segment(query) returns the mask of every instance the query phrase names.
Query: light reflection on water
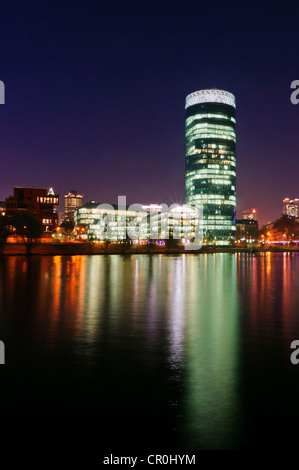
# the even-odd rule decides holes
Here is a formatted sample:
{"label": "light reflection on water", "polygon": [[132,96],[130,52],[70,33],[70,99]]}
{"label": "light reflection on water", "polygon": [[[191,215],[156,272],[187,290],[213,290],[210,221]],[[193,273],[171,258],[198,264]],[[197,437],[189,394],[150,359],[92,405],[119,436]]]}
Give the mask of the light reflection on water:
{"label": "light reflection on water", "polygon": [[[140,415],[149,421],[152,442],[168,432],[175,446],[186,448],[227,448],[246,447],[252,438],[256,447],[260,445],[258,432],[252,435],[257,426],[269,434],[268,426],[279,426],[269,416],[276,412],[280,402],[288,395],[291,405],[279,412],[278,421],[292,425],[291,404],[298,411],[294,396],[289,393],[288,386],[298,389],[297,376],[289,361],[289,345],[293,339],[299,339],[299,317],[297,307],[299,303],[299,256],[295,254],[266,254],[259,255],[231,254],[166,256],[162,255],[42,257],[3,257],[0,261],[0,337],[5,341],[8,355],[18,375],[18,367],[40,367],[38,360],[51,365],[51,380],[61,380],[66,364],[72,381],[72,366],[77,379],[82,378],[80,393],[86,393],[90,403],[97,398],[95,417],[106,407],[114,414],[116,431],[106,430],[106,434],[117,444],[118,416],[130,411],[130,430],[138,436],[144,432],[138,428]],[[110,402],[116,386],[128,390],[123,403],[119,397],[119,408]],[[80,402],[80,415],[83,422],[85,409],[80,396],[73,395],[74,406]],[[96,391],[85,390],[83,379],[92,380]],[[272,389],[283,380],[284,388]],[[101,392],[105,403],[101,405]]]}
{"label": "light reflection on water", "polygon": [[201,436],[201,447],[210,448],[229,447],[232,437],[238,435],[238,406],[237,387],[239,354],[238,335],[239,324],[235,257],[222,254],[213,256],[204,255],[199,263],[195,255],[188,264],[188,301],[186,305],[186,318],[187,322],[185,347],[186,351],[186,435],[191,442],[191,447],[196,447],[198,436]]}

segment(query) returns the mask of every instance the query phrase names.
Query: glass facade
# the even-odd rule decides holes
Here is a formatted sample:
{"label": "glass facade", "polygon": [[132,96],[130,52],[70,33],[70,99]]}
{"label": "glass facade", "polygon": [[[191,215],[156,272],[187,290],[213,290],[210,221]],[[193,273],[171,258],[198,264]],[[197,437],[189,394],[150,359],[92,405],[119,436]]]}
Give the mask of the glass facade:
{"label": "glass facade", "polygon": [[[120,242],[126,239],[127,233],[134,240],[164,240],[169,238],[180,239],[184,239],[186,243],[198,238],[202,238],[199,227],[199,214],[194,208],[190,208],[185,206],[174,205],[166,209],[158,205],[136,205],[137,207],[132,206],[121,209],[116,205],[102,204],[95,202],[90,202],[75,210],[74,214],[75,230],[77,235],[84,239],[90,239],[102,241],[107,240],[114,242]],[[136,232],[136,237],[132,236]]]}
{"label": "glass facade", "polygon": [[204,241],[208,243],[228,244],[231,238],[235,238],[236,230],[235,220],[236,206],[236,155],[235,151],[236,141],[235,97],[230,93],[225,91],[212,89],[195,92],[186,97],[186,145],[185,178],[186,204],[202,206],[203,210],[203,231]]}
{"label": "glass facade", "polygon": [[124,209],[125,210],[118,210],[117,206],[106,204],[102,204],[94,202],[90,202],[75,210],[74,216],[75,229],[78,234],[78,227],[84,228],[84,234],[81,238],[101,240],[120,241],[126,239],[126,233],[130,222],[139,216],[141,221],[140,215],[137,211]]}

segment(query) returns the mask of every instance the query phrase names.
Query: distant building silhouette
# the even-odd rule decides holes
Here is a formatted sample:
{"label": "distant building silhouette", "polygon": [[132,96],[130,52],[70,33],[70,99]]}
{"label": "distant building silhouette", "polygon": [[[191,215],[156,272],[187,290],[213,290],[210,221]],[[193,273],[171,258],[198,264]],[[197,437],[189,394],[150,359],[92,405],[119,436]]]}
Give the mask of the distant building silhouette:
{"label": "distant building silhouette", "polygon": [[249,208],[251,209],[247,209],[243,210],[243,219],[248,220],[258,220],[257,215],[257,210],[254,208]]}

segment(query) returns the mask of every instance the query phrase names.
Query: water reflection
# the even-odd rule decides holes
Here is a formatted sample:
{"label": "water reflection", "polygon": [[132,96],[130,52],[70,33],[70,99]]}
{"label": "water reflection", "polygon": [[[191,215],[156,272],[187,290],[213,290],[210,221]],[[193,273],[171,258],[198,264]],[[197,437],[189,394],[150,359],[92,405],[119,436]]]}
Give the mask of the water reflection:
{"label": "water reflection", "polygon": [[199,259],[195,256],[189,258],[187,270],[188,284],[186,288],[186,318],[187,322],[186,337],[186,361],[185,365],[186,385],[185,443],[192,448],[229,448],[232,443],[236,444],[238,432],[238,362],[239,354],[238,331],[238,304],[236,284],[236,268],[234,255],[221,255],[205,255]]}
{"label": "water reflection", "polygon": [[[117,433],[121,434],[120,418],[129,416],[133,434],[148,436],[149,432],[140,425],[141,416],[147,424],[153,441],[159,436],[169,435],[177,447],[190,448],[229,448],[242,447],[257,426],[266,431],[268,415],[278,400],[284,400],[283,389],[266,404],[263,390],[256,385],[257,379],[269,396],[276,376],[286,384],[297,380],[289,363],[289,344],[294,339],[299,339],[299,322],[297,308],[299,300],[299,255],[286,253],[278,255],[268,253],[256,256],[226,254],[165,256],[161,255],[42,257],[3,257],[0,261],[0,331],[16,369],[26,363],[38,368],[39,361],[52,366],[52,381],[61,380],[67,363],[70,381],[82,379],[81,394],[96,408],[107,428],[105,433],[117,441]],[[73,392],[74,407],[80,402],[82,421],[85,415],[85,402]],[[110,413],[106,423],[102,413],[107,407]],[[112,415],[115,420],[113,431],[108,427]],[[123,390],[123,397],[117,395],[118,409],[115,400],[119,389]],[[290,410],[284,410],[287,422]],[[86,386],[92,380],[92,388]]]}

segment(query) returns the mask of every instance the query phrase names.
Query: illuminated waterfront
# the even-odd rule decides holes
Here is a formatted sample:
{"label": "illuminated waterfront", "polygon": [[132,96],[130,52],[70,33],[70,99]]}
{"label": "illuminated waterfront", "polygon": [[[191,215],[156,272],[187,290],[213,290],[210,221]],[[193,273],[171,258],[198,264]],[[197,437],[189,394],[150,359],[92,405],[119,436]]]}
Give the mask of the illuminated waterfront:
{"label": "illuminated waterfront", "polygon": [[1,389],[1,399],[6,405],[2,419],[10,438],[22,434],[23,444],[33,448],[36,444],[54,449],[77,444],[84,450],[97,444],[98,452],[126,445],[134,449],[162,448],[182,449],[239,448],[264,447],[294,442],[293,422],[299,410],[298,400],[299,370],[290,363],[290,343],[299,337],[299,322],[298,309],[299,253],[234,254],[219,253],[196,255],[117,255],[57,257],[43,256],[7,256],[0,259],[0,334],[5,343],[8,368],[4,370],[5,380]]}

